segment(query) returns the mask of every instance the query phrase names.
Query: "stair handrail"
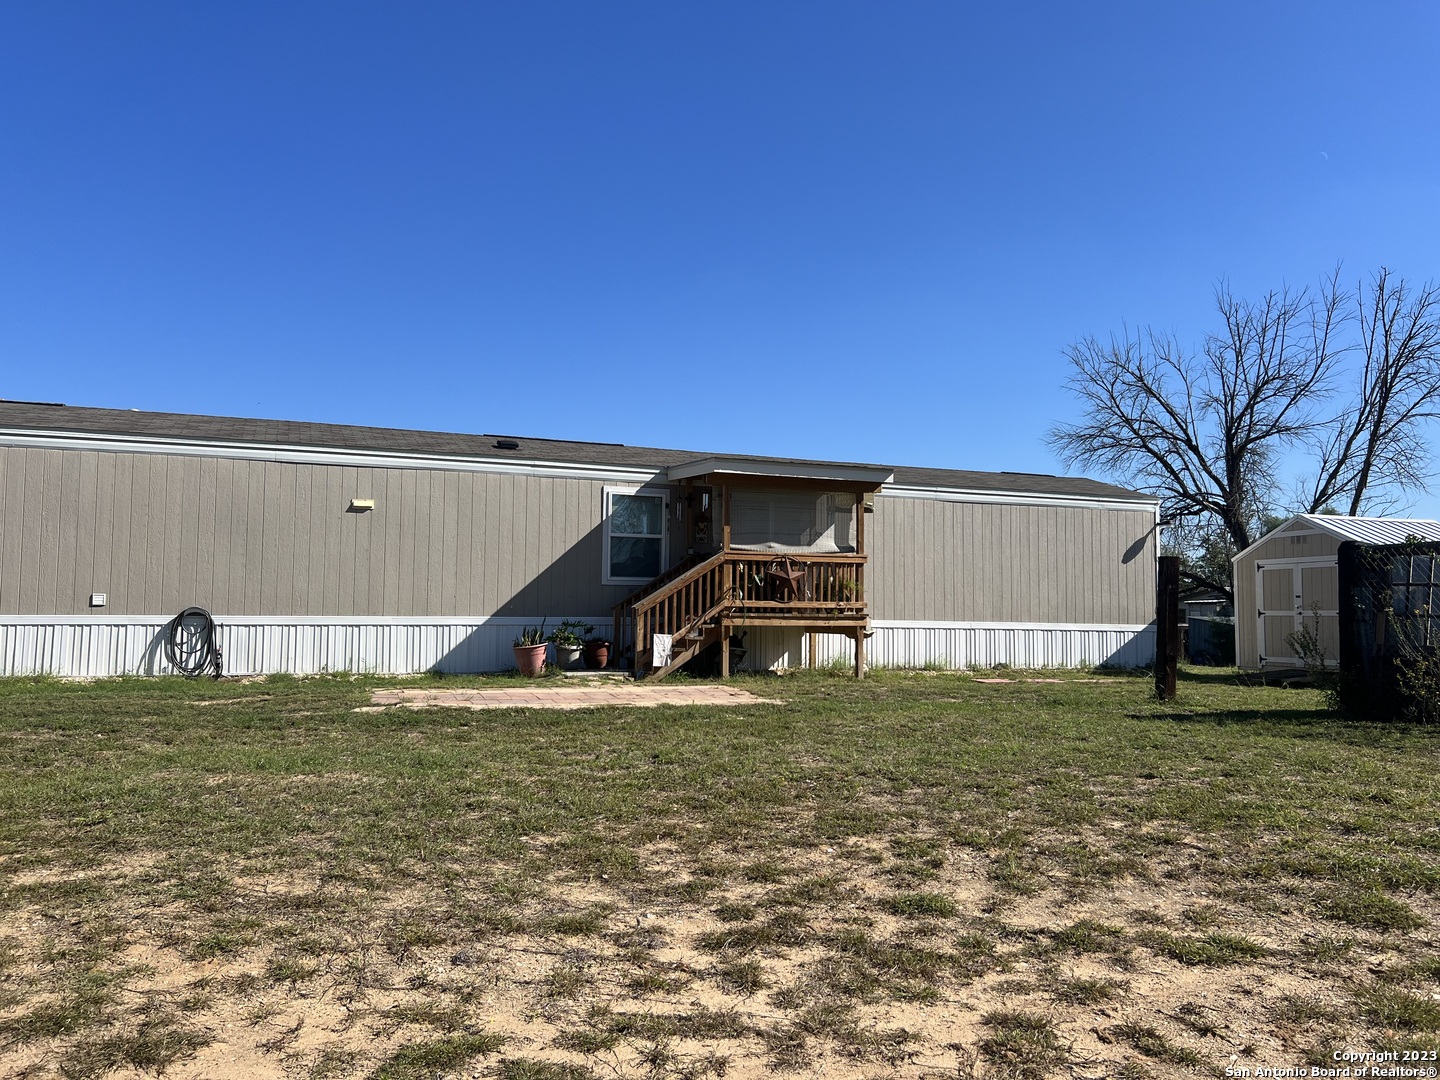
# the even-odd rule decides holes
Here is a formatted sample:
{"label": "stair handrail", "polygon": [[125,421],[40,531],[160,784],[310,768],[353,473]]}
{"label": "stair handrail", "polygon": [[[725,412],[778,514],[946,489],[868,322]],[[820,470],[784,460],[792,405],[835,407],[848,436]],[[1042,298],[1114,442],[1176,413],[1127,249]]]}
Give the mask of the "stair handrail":
{"label": "stair handrail", "polygon": [[696,629],[702,627],[724,613],[729,607],[733,606],[733,597],[727,595],[722,597],[708,610],[692,619],[689,623],[685,624],[672,635],[677,640],[683,639]]}
{"label": "stair handrail", "polygon": [[724,564],[729,553],[722,551],[714,554],[691,568],[680,576],[662,584],[653,591],[634,601],[632,606],[636,615],[649,610],[693,581],[697,580],[711,570]]}
{"label": "stair handrail", "polygon": [[687,573],[709,557],[696,553],[687,556],[679,562],[643,585],[612,606],[612,614],[619,614],[624,608],[637,602],[652,590],[659,588],[677,579],[679,575]]}

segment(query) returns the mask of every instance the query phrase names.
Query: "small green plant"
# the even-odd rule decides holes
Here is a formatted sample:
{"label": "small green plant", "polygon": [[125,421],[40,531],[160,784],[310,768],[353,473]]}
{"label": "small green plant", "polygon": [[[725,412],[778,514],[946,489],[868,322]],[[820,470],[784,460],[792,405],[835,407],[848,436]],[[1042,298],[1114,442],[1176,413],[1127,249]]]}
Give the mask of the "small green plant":
{"label": "small green plant", "polygon": [[584,642],[594,631],[595,627],[577,620],[564,620],[559,625],[545,640],[561,648],[576,648],[581,646]]}
{"label": "small green plant", "polygon": [[444,1039],[413,1043],[403,1046],[382,1062],[372,1075],[375,1080],[421,1080],[443,1071],[453,1070],[479,1057],[496,1052],[504,1042],[504,1037],[489,1033],[455,1035]]}
{"label": "small green plant", "polygon": [[547,640],[544,634],[544,620],[539,627],[524,627],[519,635],[515,637],[512,643],[514,647],[530,647],[544,644]]}
{"label": "small green plant", "polygon": [[1088,919],[1083,919],[1069,926],[1053,932],[1052,941],[1056,947],[1079,954],[1102,952],[1115,948],[1124,937],[1124,932],[1119,928]]}
{"label": "small green plant", "polygon": [[558,1063],[536,1059],[516,1058],[506,1058],[501,1061],[494,1075],[501,1080],[593,1080],[596,1074],[587,1067],[571,1063]]}
{"label": "small green plant", "polygon": [[981,1040],[980,1048],[985,1057],[996,1067],[997,1074],[1014,1077],[1018,1080],[1035,1080],[1048,1075],[1066,1060],[1068,1050],[1060,1041],[1049,1018],[1019,1011],[998,1011],[985,1014],[981,1021],[991,1029],[991,1033]]}
{"label": "small green plant", "polygon": [[1193,1067],[1203,1063],[1201,1056],[1192,1050],[1174,1043],[1155,1028],[1134,1023],[1123,1023],[1110,1029],[1110,1034],[1123,1040],[1147,1058]]}
{"label": "small green plant", "polygon": [[749,921],[755,919],[758,913],[756,908],[752,905],[744,903],[724,903],[714,909],[714,914],[722,921],[727,923]]}
{"label": "small green plant", "polygon": [[1220,966],[1257,960],[1269,955],[1270,950],[1243,936],[1218,933],[1211,933],[1199,938],[1173,935],[1163,931],[1148,931],[1139,935],[1140,942],[1154,952],[1190,966]]}
{"label": "small green plant", "polygon": [[1418,1031],[1431,1032],[1440,1031],[1440,1004],[1397,987],[1375,984],[1356,991],[1356,1000],[1366,1018],[1386,1028],[1401,1031]]}
{"label": "small green plant", "polygon": [[1325,685],[1333,675],[1330,660],[1320,637],[1320,613],[1317,608],[1309,621],[1302,619],[1300,628],[1287,635],[1285,639],[1286,643],[1293,651],[1295,656],[1318,685]]}
{"label": "small green plant", "polygon": [[887,898],[882,902],[885,909],[892,914],[904,918],[934,917],[941,918],[954,918],[959,911],[950,897],[937,893],[918,892],[898,894]]}
{"label": "small green plant", "polygon": [[1113,1000],[1126,989],[1126,983],[1100,978],[1076,977],[1060,981],[1051,991],[1051,997],[1059,1003],[1075,1005],[1094,1005]]}
{"label": "small green plant", "polygon": [[717,963],[714,969],[715,976],[729,991],[744,994],[754,994],[767,985],[763,966],[759,961],[751,959]]}
{"label": "small green plant", "polygon": [[1432,650],[1415,650],[1397,659],[1395,666],[1396,684],[1402,699],[1406,718],[1420,723],[1434,723],[1440,720],[1440,656]]}
{"label": "small green plant", "polygon": [[1341,892],[1321,903],[1321,913],[1329,919],[1382,932],[1401,932],[1416,929],[1425,925],[1425,921],[1403,902],[1392,899],[1376,889],[1355,889]]}

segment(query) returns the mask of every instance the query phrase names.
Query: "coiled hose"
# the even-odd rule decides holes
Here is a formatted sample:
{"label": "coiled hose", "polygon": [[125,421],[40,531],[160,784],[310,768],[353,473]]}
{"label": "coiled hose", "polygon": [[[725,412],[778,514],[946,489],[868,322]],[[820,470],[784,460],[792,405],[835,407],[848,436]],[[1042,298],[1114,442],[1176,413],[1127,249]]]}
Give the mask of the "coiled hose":
{"label": "coiled hose", "polygon": [[179,672],[189,678],[196,678],[213,671],[213,676],[218,679],[223,673],[221,650],[218,643],[214,619],[206,609],[192,606],[185,609],[169,623],[165,643],[165,655],[170,664]]}

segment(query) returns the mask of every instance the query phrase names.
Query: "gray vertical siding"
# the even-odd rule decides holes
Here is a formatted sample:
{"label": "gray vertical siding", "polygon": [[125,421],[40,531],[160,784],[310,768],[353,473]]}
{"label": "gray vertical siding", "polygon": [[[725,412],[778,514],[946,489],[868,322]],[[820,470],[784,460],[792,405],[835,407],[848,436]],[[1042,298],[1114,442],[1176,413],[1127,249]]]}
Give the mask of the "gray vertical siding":
{"label": "gray vertical siding", "polygon": [[[0,447],[0,616],[158,616],[198,603],[219,615],[259,617],[540,617],[607,612],[630,588],[601,585],[603,481],[515,474],[241,460],[228,457]],[[1148,511],[969,503],[881,495],[867,524],[870,608],[876,620],[1143,625],[1153,618],[1155,559],[1154,516]],[[368,513],[347,513],[352,498],[374,498],[377,507]],[[109,595],[105,610],[87,607],[92,591]],[[672,534],[671,561],[683,555],[683,544]]]}
{"label": "gray vertical siding", "polygon": [[[602,614],[631,589],[601,585],[602,481],[426,469],[378,469],[161,454],[0,447],[0,615],[159,615],[196,603],[219,614],[257,616],[524,616]],[[351,498],[375,498],[376,508],[368,513],[347,513]],[[106,592],[109,606],[97,611],[87,605],[91,592]]]}
{"label": "gray vertical siding", "polygon": [[880,495],[867,525],[868,589],[873,617],[880,620],[1137,625],[1153,622],[1156,563],[1155,515],[1150,511],[988,504]]}

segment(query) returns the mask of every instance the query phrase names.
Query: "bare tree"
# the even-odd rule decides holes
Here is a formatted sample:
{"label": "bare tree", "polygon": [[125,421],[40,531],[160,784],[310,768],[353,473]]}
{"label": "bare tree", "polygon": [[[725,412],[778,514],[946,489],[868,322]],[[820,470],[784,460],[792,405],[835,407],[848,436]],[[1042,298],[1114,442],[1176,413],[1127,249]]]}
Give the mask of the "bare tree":
{"label": "bare tree", "polygon": [[[1147,330],[1102,341],[1089,337],[1066,350],[1073,369],[1068,385],[1083,404],[1081,420],[1052,428],[1049,442],[1065,462],[1108,474],[1161,497],[1163,517],[1178,528],[1182,546],[1208,549],[1206,560],[1192,559],[1191,577],[1216,577],[1195,572],[1201,562],[1217,563],[1216,543],[1233,553],[1254,541],[1267,514],[1286,507],[1313,513],[1343,502],[1354,516],[1378,499],[1425,484],[1425,426],[1440,406],[1440,290],[1430,284],[1415,292],[1383,270],[1352,295],[1340,287],[1338,271],[1313,290],[1282,289],[1252,301],[1234,296],[1223,283],[1215,294],[1221,329],[1208,335],[1198,351],[1187,350],[1176,338]],[[1314,456],[1314,472],[1287,500],[1280,475],[1289,454],[1302,450]],[[1349,364],[1352,352],[1363,362]]]}
{"label": "bare tree", "polygon": [[1440,289],[1429,284],[1412,293],[1403,280],[1393,278],[1383,267],[1367,288],[1357,289],[1355,322],[1359,339],[1355,347],[1362,357],[1357,385],[1345,408],[1327,424],[1317,427],[1312,444],[1317,463],[1316,471],[1300,501],[1312,509],[1345,503],[1349,516],[1356,516],[1378,499],[1388,501],[1391,493],[1425,488],[1429,451],[1425,439],[1425,423],[1435,418],[1440,404]]}

